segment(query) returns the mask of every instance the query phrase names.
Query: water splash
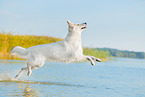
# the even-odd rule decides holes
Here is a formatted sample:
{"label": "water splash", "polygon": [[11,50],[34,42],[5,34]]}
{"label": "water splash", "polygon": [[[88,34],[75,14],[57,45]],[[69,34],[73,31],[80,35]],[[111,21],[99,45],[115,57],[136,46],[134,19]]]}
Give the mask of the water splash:
{"label": "water splash", "polygon": [[3,73],[1,73],[0,76],[0,80],[5,80],[10,79],[10,74],[5,72]]}

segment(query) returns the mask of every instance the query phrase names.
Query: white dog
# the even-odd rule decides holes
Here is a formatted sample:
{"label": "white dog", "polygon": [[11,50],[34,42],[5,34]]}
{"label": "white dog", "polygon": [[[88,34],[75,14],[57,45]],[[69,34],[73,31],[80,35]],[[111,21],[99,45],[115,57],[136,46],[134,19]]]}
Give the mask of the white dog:
{"label": "white dog", "polygon": [[43,66],[43,65],[45,61],[58,62],[68,62],[66,63],[75,62],[89,60],[93,66],[95,65],[94,60],[100,62],[101,62],[101,59],[97,58],[93,56],[89,56],[83,55],[83,51],[81,37],[81,32],[86,29],[86,23],[80,24],[74,24],[69,21],[67,21],[69,27],[68,28],[68,33],[66,37],[63,41],[60,41],[56,43],[40,45],[31,47],[27,49],[23,48],[19,46],[16,46],[16,47],[12,49],[11,54],[13,55],[17,55],[18,57],[27,59],[27,67],[23,68],[21,68],[21,70],[17,76],[16,74],[16,78],[20,77],[23,71],[28,71],[27,75],[30,76],[32,72],[32,70],[36,69]]}

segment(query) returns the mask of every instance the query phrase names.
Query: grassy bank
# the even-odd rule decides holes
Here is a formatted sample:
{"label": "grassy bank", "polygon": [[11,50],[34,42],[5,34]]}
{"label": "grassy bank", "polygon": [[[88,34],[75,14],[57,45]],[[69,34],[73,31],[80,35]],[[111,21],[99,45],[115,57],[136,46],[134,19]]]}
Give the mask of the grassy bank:
{"label": "grassy bank", "polygon": [[[26,48],[42,44],[46,44],[53,43],[58,41],[62,41],[64,39],[59,38],[44,36],[27,35],[13,35],[9,33],[5,34],[4,33],[0,33],[0,59],[8,60],[9,59],[21,59],[15,56],[11,56],[10,53],[11,49],[16,46],[21,46],[25,48]],[[105,60],[106,60],[109,55],[108,51],[99,50],[95,50],[88,48],[84,48],[84,54],[88,55],[92,55],[102,59]]]}
{"label": "grassy bank", "polygon": [[85,55],[91,55],[96,57],[102,59],[102,61],[107,61],[107,57],[110,57],[110,55],[109,51],[99,50],[92,48],[84,48],[83,50]]}

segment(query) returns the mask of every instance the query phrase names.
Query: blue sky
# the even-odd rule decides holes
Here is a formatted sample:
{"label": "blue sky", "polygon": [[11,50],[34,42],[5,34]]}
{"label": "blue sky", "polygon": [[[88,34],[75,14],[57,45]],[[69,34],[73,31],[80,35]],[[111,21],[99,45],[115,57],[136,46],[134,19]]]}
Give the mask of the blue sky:
{"label": "blue sky", "polygon": [[106,47],[115,48],[123,50],[144,51],[145,53],[145,0],[0,0],[0,32],[11,32],[15,34],[44,35],[51,36],[62,38],[65,38],[67,31],[67,19],[75,23],[79,23],[88,22],[87,29],[82,32],[82,38],[83,46],[88,47]]}

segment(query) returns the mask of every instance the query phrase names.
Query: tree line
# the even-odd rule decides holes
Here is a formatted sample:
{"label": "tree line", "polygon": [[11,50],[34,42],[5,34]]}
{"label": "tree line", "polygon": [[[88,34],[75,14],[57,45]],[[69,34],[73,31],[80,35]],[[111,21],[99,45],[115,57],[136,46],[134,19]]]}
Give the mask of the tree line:
{"label": "tree line", "polygon": [[121,50],[109,48],[94,48],[98,50],[109,51],[110,55],[114,57],[118,57],[129,58],[136,58],[145,59],[145,52],[138,52],[125,50]]}

